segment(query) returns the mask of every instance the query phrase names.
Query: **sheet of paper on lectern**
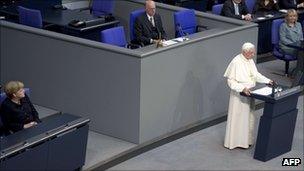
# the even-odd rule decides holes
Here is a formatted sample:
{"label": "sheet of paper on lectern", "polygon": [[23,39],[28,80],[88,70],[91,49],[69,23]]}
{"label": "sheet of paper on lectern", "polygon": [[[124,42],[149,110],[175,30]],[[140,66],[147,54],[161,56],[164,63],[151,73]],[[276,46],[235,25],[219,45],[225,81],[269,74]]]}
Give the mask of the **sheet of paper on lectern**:
{"label": "sheet of paper on lectern", "polygon": [[272,92],[272,88],[267,86],[253,91],[250,93],[252,93],[260,95],[265,95],[266,96],[271,94]]}
{"label": "sheet of paper on lectern", "polygon": [[178,42],[172,40],[169,40],[162,42],[163,46],[167,46],[172,45],[178,43]]}
{"label": "sheet of paper on lectern", "polygon": [[180,37],[178,38],[177,38],[169,40],[162,42],[163,46],[167,46],[175,44],[181,42],[189,40],[189,38],[184,37]]}

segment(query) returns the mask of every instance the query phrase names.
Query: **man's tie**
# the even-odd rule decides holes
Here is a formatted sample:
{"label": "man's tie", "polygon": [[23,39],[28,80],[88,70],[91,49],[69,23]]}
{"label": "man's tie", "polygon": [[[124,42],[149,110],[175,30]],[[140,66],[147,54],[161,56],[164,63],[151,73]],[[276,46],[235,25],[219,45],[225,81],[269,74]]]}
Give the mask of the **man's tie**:
{"label": "man's tie", "polygon": [[150,21],[153,26],[154,27],[155,27],[155,23],[154,22],[153,17],[150,17]]}
{"label": "man's tie", "polygon": [[239,9],[238,4],[234,4],[235,10],[235,15],[239,15]]}

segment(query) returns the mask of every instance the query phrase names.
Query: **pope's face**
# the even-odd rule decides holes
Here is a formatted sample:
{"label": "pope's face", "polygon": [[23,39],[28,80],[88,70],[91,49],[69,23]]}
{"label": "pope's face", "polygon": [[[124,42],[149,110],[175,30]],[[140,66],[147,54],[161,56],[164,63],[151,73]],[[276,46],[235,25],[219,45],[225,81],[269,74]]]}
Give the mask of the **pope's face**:
{"label": "pope's face", "polygon": [[243,54],[246,59],[252,59],[255,55],[255,51],[256,50],[252,49],[248,51],[243,51]]}

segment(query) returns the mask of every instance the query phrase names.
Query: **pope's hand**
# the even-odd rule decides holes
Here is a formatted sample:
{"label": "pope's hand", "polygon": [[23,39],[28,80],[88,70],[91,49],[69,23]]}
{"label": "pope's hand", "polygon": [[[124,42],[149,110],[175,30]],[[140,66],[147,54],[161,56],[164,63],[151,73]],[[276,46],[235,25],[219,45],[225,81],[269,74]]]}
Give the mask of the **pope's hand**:
{"label": "pope's hand", "polygon": [[250,89],[249,89],[245,87],[242,92],[248,96],[250,95]]}

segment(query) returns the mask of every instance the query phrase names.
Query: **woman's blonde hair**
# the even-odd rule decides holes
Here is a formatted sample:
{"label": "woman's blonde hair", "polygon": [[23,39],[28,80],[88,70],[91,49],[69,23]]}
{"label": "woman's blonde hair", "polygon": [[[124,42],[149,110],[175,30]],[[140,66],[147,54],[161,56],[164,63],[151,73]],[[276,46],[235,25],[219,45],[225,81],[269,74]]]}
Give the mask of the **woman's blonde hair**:
{"label": "woman's blonde hair", "polygon": [[5,84],[4,90],[7,96],[7,97],[11,99],[12,98],[14,93],[17,93],[20,89],[24,88],[24,84],[22,82],[18,81],[9,81],[9,82]]}
{"label": "woman's blonde hair", "polygon": [[295,14],[296,16],[296,22],[298,19],[298,14],[296,10],[294,9],[291,9],[287,10],[287,13],[285,17],[285,20],[288,24],[289,21],[288,20],[290,15]]}

